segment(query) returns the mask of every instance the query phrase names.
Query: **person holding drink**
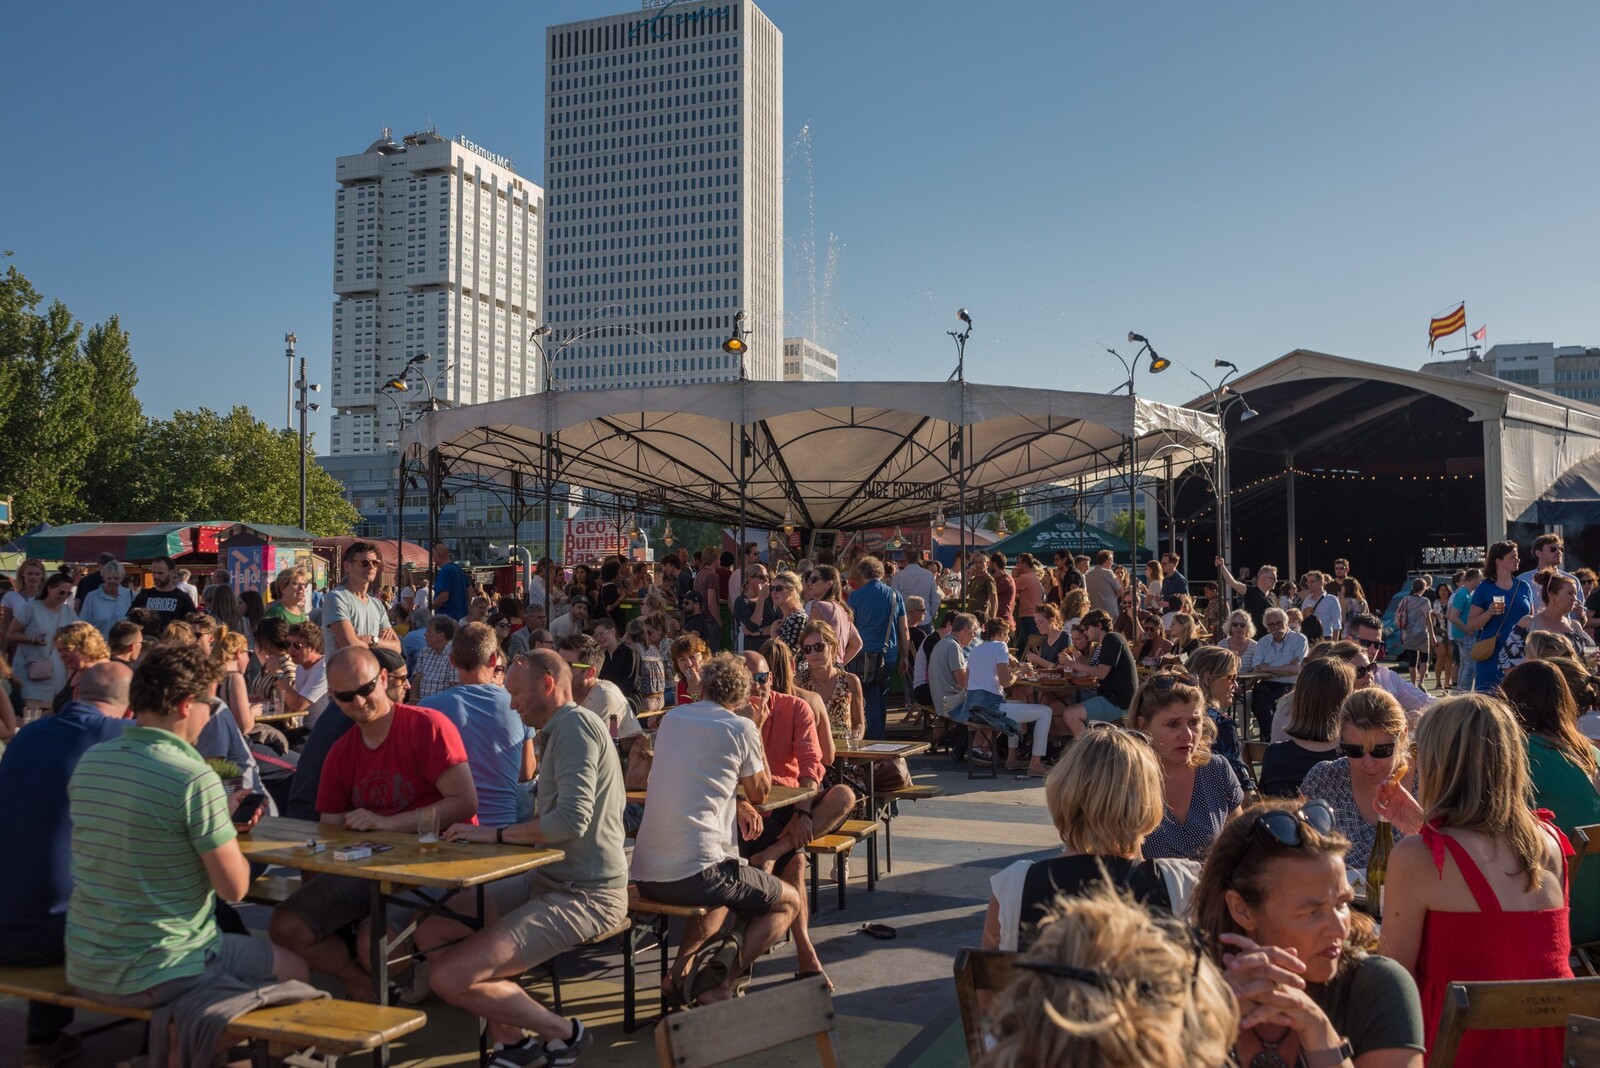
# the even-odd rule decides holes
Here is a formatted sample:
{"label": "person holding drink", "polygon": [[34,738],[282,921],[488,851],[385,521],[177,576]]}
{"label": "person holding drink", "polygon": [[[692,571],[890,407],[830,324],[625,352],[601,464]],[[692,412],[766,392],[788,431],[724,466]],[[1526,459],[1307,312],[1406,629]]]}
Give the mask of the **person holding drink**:
{"label": "person holding drink", "polygon": [[1512,664],[1512,650],[1507,651],[1513,625],[1532,612],[1531,590],[1528,584],[1517,581],[1518,551],[1515,541],[1506,540],[1494,544],[1488,548],[1485,577],[1474,592],[1465,630],[1469,633],[1477,633],[1479,642],[1492,638],[1496,641],[1492,653],[1481,660],[1474,654],[1476,664],[1475,687],[1480,693],[1494,690]]}

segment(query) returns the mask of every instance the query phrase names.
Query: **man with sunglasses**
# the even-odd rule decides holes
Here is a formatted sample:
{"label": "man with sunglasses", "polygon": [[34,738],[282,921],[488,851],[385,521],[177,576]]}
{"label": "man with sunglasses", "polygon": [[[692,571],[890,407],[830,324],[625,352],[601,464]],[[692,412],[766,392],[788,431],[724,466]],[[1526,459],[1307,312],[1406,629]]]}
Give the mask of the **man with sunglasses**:
{"label": "man with sunglasses", "polygon": [[111,660],[131,665],[135,664],[142,654],[144,642],[143,630],[137,623],[131,620],[123,619],[112,625],[108,638],[108,644]]}
{"label": "man with sunglasses", "polygon": [[344,572],[343,582],[325,597],[320,612],[320,618],[325,631],[325,648],[334,651],[352,647],[368,648],[381,645],[400,651],[400,639],[390,624],[388,614],[381,600],[368,591],[375,590],[381,564],[378,547],[371,542],[357,541],[346,548],[342,560]]}
{"label": "man with sunglasses", "polygon": [[[316,807],[323,824],[359,831],[384,830],[416,833],[419,810],[435,806],[440,828],[475,819],[478,796],[460,733],[449,719],[437,711],[392,702],[387,689],[388,674],[370,649],[354,647],[340,650],[328,659],[327,680],[332,699],[355,726],[330,746],[318,782]],[[344,933],[369,915],[371,885],[364,880],[324,874],[307,882],[275,910],[269,927],[272,941],[301,955],[314,970],[339,977],[356,998],[376,999],[365,960],[352,955]]]}
{"label": "man with sunglasses", "polygon": [[[316,822],[320,817],[316,804],[322,769],[331,746],[354,726],[352,720],[341,713],[320,715],[300,749],[284,812],[290,818]],[[391,702],[398,704],[405,702],[410,683],[410,675],[402,656],[390,649],[379,647],[372,651],[386,675],[386,689]]]}
{"label": "man with sunglasses", "polygon": [[326,664],[322,630],[314,623],[308,621],[288,627],[285,650],[292,669],[278,674],[273,684],[279,707],[283,712],[304,714],[307,718],[304,726],[313,727],[327,706]]}
{"label": "man with sunglasses", "polygon": [[[1372,678],[1374,683],[1395,697],[1409,715],[1419,712],[1435,700],[1437,695],[1427,693],[1409,681],[1401,678],[1390,669],[1379,662],[1385,654],[1381,620],[1373,614],[1361,613],[1351,617],[1348,630],[1349,637],[1363,648],[1372,662]],[[1469,649],[1467,660],[1471,660]]]}

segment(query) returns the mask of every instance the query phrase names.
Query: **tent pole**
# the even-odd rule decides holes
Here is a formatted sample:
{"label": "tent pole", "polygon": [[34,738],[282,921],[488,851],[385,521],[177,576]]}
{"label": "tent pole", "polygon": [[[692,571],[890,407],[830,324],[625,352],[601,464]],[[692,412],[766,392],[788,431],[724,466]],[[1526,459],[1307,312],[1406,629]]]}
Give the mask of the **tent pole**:
{"label": "tent pole", "polygon": [[1285,474],[1286,486],[1287,565],[1287,574],[1282,577],[1291,582],[1298,583],[1295,480],[1293,465],[1293,453],[1287,453]]}

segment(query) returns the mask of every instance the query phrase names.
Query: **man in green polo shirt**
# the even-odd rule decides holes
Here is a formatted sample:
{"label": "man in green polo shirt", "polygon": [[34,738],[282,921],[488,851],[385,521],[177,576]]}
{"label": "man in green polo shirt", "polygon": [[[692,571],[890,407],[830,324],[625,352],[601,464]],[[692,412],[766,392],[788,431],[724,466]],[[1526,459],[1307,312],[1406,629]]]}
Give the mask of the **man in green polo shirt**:
{"label": "man in green polo shirt", "polygon": [[221,666],[197,647],[163,644],[153,647],[135,669],[129,690],[137,725],[84,753],[67,788],[73,825],[74,886],[66,924],[66,972],[69,983],[103,1001],[138,1008],[154,1008],[223,973],[253,984],[309,977],[303,960],[258,938],[220,933],[214,918],[215,894],[233,902],[242,898],[250,882],[249,866],[239,847],[231,815],[246,793],[228,799],[216,774],[193,747],[210,714],[205,694],[221,677]]}

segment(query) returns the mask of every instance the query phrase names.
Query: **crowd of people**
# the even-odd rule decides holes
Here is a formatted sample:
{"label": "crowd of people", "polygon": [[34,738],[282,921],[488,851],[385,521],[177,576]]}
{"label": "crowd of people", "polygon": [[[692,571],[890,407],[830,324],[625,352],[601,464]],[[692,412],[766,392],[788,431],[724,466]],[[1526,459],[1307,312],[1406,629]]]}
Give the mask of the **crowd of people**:
{"label": "crowd of people", "polygon": [[[706,907],[681,938],[663,993],[675,1004],[709,1004],[740,993],[756,960],[789,935],[798,975],[827,975],[807,925],[805,843],[842,825],[865,789],[838,753],[886,734],[892,682],[930,712],[954,757],[1006,761],[1016,776],[1041,778],[1062,855],[1010,866],[992,878],[983,944],[1018,954],[1019,980],[993,1005],[991,1064],[1042,1064],[1089,1050],[1117,1064],[1421,1065],[1451,980],[1569,977],[1569,949],[1600,938],[1600,870],[1567,881],[1572,832],[1600,820],[1600,686],[1593,674],[1592,573],[1562,571],[1559,538],[1536,540],[1529,569],[1512,541],[1448,583],[1408,581],[1386,622],[1342,560],[1287,587],[1269,564],[1239,578],[1219,559],[1220,581],[1197,598],[1170,552],[1136,577],[1103,552],[1094,557],[976,554],[948,569],[925,557],[765,562],[754,545],[563,569],[541,560],[527,587],[497,597],[435,545],[432,573],[385,587],[376,544],[351,543],[329,588],[295,567],[241,597],[220,571],[200,590],[171,559],[149,562],[147,585],[112,558],[81,578],[27,560],[1,605],[0,800],[22,828],[0,885],[0,963],[65,963],[69,981],[98,1000],[134,1007],[205,1006],[216,991],[333,977],[349,997],[373,1001],[367,883],[318,875],[273,910],[266,938],[251,937],[234,910],[253,876],[236,839],[264,815],[285,815],[357,831],[438,829],[446,840],[559,847],[563,860],[527,874],[450,903],[471,925],[429,915],[411,935],[418,963],[394,976],[405,1001],[436,997],[487,1020],[497,1065],[574,1064],[594,1041],[582,1020],[551,1012],[516,981],[528,970],[619,925],[631,885],[653,901]],[[1468,1037],[1458,1064],[1553,1064],[1561,1043],[1547,1029]],[[29,1008],[25,1065],[61,1064],[75,1051],[68,1010],[36,1003]],[[1389,866],[1382,899],[1351,907],[1381,837]],[[761,812],[774,786],[804,790],[803,802]],[[1076,694],[1037,687],[1039,672],[1077,679]]]}

